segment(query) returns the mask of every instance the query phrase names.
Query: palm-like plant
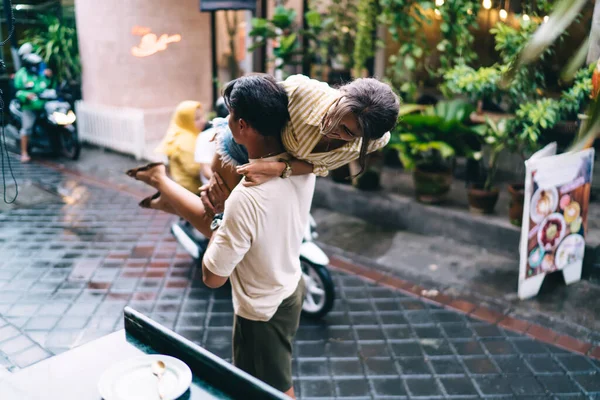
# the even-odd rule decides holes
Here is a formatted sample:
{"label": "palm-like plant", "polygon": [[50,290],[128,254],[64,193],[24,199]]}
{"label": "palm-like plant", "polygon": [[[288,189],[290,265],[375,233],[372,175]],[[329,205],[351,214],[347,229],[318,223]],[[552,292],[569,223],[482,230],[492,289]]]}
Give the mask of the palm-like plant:
{"label": "palm-like plant", "polygon": [[[587,2],[587,0],[560,0],[556,5],[547,22],[540,25],[528,43],[520,53],[517,61],[505,79],[505,84],[509,84],[515,73],[522,66],[536,61],[575,20]],[[581,125],[579,132],[570,150],[575,151],[590,146],[600,133],[600,100],[597,96],[591,102],[588,108],[586,117]],[[561,77],[565,80],[572,80],[579,69],[585,62],[590,42],[589,37],[576,52],[573,58],[567,64]],[[596,7],[595,14],[599,12],[600,2],[596,0]],[[592,27],[592,34],[600,28],[600,27]]]}
{"label": "palm-like plant", "polygon": [[81,72],[77,34],[74,22],[63,20],[59,20],[57,17],[49,15],[43,15],[39,17],[42,23],[40,27],[33,28],[26,31],[22,43],[30,42],[39,54],[53,71],[56,77],[59,82],[77,82],[80,80]]}

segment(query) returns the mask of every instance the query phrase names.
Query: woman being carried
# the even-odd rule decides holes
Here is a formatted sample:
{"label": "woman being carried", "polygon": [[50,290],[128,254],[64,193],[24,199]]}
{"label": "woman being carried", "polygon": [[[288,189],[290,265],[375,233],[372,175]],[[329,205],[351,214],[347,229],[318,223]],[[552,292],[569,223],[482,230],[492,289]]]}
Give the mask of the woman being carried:
{"label": "woman being carried", "polygon": [[[178,185],[167,177],[164,165],[155,164],[128,171],[129,175],[154,187],[159,191],[150,203],[150,207],[168,212],[177,209],[180,216],[187,220],[204,235],[211,236],[210,225],[214,212],[222,212],[224,200],[232,188],[244,178],[243,185],[257,185],[274,178],[313,173],[319,176],[325,176],[332,170],[358,159],[362,173],[365,168],[367,154],[384,147],[389,142],[390,132],[397,121],[400,103],[398,97],[388,85],[371,78],[360,78],[335,90],[326,84],[301,75],[293,75],[280,84],[285,88],[288,95],[288,108],[291,119],[281,137],[285,149],[294,158],[290,160],[270,161],[249,164],[247,152],[244,147],[234,142],[230,129],[221,121],[223,129],[218,136],[217,155],[212,165],[213,175],[209,184],[201,187],[201,202],[196,195]],[[273,79],[264,75],[252,75],[238,79],[251,79],[259,86],[264,79]],[[243,124],[243,120],[236,119],[235,115],[230,115],[228,124]],[[228,85],[225,95],[235,86],[236,80]]]}

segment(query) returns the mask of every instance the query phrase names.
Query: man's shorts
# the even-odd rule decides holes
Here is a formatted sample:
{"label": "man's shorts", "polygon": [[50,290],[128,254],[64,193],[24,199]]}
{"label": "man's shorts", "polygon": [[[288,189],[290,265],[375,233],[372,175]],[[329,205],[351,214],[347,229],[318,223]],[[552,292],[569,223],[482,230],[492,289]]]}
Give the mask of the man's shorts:
{"label": "man's shorts", "polygon": [[21,125],[20,136],[30,136],[32,133],[36,118],[36,113],[31,110],[22,110],[22,114],[21,119],[22,124]]}
{"label": "man's shorts", "polygon": [[251,321],[235,314],[233,332],[233,361],[234,365],[266,383],[283,392],[289,390],[292,386],[292,342],[298,328],[304,295],[304,280],[301,278],[298,286],[294,293],[283,301],[272,318],[268,321]]}

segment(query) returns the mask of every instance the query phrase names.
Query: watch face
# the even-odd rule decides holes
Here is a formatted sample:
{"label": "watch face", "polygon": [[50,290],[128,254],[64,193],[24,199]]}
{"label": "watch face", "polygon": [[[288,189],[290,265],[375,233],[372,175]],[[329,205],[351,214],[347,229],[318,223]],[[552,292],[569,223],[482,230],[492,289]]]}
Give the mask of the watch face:
{"label": "watch face", "polygon": [[212,231],[217,230],[221,223],[221,220],[219,219],[215,219],[211,222],[211,226],[210,227]]}

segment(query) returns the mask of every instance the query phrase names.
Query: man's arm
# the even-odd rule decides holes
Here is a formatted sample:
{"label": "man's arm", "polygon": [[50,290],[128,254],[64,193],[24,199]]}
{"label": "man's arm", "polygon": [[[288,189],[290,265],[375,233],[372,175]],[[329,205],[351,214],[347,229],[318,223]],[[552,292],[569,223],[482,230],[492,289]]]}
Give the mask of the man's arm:
{"label": "man's arm", "polygon": [[[225,284],[229,277],[223,277],[215,274],[210,271],[206,266],[204,259],[203,258],[202,267],[202,272],[203,282],[207,287],[215,289],[220,287]],[[206,252],[210,248],[213,241],[216,236],[216,230],[211,237]]]}
{"label": "man's arm", "polygon": [[209,288],[217,288],[223,285],[250,248],[256,227],[256,215],[252,205],[252,201],[248,194],[238,191],[232,193],[227,202],[223,219],[219,228],[213,234],[203,258],[202,270],[203,274],[203,281]]}

